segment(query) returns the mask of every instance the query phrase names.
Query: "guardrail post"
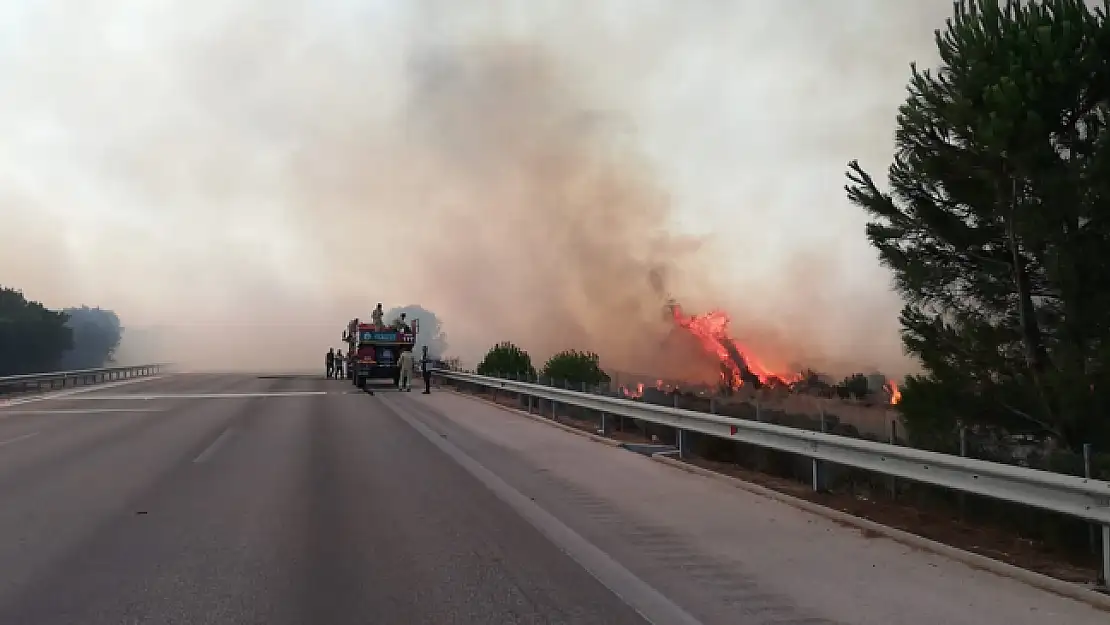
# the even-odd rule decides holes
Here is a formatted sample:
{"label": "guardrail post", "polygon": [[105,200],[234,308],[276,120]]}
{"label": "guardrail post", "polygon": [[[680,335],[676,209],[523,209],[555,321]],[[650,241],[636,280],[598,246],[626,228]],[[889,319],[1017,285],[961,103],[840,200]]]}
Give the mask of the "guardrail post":
{"label": "guardrail post", "polygon": [[[1089,524],[1089,538],[1091,551],[1095,553],[1097,544],[1101,543],[1101,551],[1100,566],[1096,583],[1100,587],[1104,589],[1110,589],[1110,526],[1100,526],[1102,536],[1096,537],[1096,524]],[[1092,457],[1092,447],[1091,443],[1084,443],[1082,449],[1083,453],[1084,473],[1085,478],[1092,479],[1091,461]]]}
{"label": "guardrail post", "polygon": [[[820,460],[814,457],[811,461],[811,466],[812,488],[814,492],[824,492],[827,490],[825,482],[825,472]],[[825,409],[822,407],[819,416],[820,430],[823,434],[827,432],[827,423]]]}
{"label": "guardrail post", "polygon": [[1096,584],[1105,591],[1110,591],[1110,525],[1102,525],[1102,561],[1099,567],[1099,575]]}
{"label": "guardrail post", "polygon": [[[527,400],[527,396],[523,394],[517,393],[517,408],[521,407],[525,404]],[[519,382],[524,382],[523,374],[517,372],[513,374],[513,380]]]}
{"label": "guardrail post", "polygon": [[[1084,476],[1087,480],[1092,478],[1091,461],[1092,451],[1092,447],[1090,443],[1084,443],[1082,448],[1084,471]],[[1091,553],[1093,554],[1098,552],[1098,539],[1095,524],[1089,524],[1089,542]]]}
{"label": "guardrail post", "polygon": [[[761,472],[767,472],[768,466],[767,457],[767,453],[765,449],[758,446],[754,451],[756,458],[756,462],[757,470]],[[758,398],[754,398],[755,420],[761,423],[763,422],[761,406]]]}
{"label": "guardrail post", "polygon": [[[959,455],[964,458],[968,456],[967,441],[967,429],[960,420],[957,425],[958,429],[959,449]],[[958,505],[961,522],[965,521],[966,511],[966,499],[965,495],[962,491],[958,493]]]}
{"label": "guardrail post", "polygon": [[678,455],[680,459],[686,459],[688,454],[688,448],[687,431],[681,428],[677,428],[677,439]]}
{"label": "guardrail post", "polygon": [[[888,441],[892,445],[897,444],[897,421],[892,418]],[[897,478],[893,476],[890,476],[889,483],[890,495],[892,499],[897,499]]]}
{"label": "guardrail post", "polygon": [[1101,541],[1102,551],[1100,572],[1098,581],[1098,585],[1105,589],[1110,589],[1110,525],[1105,525],[1101,527]]}

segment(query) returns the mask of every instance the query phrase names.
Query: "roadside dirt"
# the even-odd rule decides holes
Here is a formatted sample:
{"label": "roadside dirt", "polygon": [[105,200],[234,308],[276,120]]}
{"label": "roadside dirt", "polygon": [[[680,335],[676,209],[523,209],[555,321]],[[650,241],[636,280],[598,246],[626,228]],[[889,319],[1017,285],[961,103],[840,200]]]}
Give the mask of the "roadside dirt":
{"label": "roadside dirt", "polygon": [[1051,550],[1045,545],[1020,537],[1004,529],[983,524],[964,522],[952,515],[934,510],[924,510],[912,504],[882,499],[875,499],[844,493],[816,493],[809,486],[790,479],[773,476],[724,463],[692,458],[685,462],[831,508],[884,525],[905,531],[942,543],[1066,581],[1081,583],[1092,583],[1097,577],[1097,563],[1093,562],[1087,565],[1075,562],[1064,554]]}
{"label": "roadside dirt", "polygon": [[[691,464],[884,525],[905,531],[951,546],[1070,582],[1089,584],[1097,578],[1098,559],[1094,554],[1087,559],[1059,552],[1044,544],[1018,536],[1011,530],[982,523],[964,521],[953,511],[924,508],[916,502],[846,493],[815,493],[809,485],[790,478],[780,477],[741,467],[731,463],[711,461],[696,457],[685,460]],[[600,425],[598,421],[568,415],[557,410],[558,422],[597,435]],[[512,409],[524,409],[518,399],[502,394],[496,397],[489,393],[471,393]],[[611,431],[608,437],[631,443],[651,443],[639,433]]]}

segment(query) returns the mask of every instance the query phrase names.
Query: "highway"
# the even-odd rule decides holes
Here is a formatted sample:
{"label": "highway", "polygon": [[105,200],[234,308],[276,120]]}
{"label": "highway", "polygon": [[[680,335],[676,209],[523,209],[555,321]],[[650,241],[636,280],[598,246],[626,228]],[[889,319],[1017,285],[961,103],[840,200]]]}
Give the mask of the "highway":
{"label": "highway", "polygon": [[780,504],[452,393],[358,393],[349,383],[306,376],[176,374],[0,406],[0,624],[252,623],[277,625],[547,623],[788,625],[1105,624],[1110,616],[1094,608],[854,531]]}

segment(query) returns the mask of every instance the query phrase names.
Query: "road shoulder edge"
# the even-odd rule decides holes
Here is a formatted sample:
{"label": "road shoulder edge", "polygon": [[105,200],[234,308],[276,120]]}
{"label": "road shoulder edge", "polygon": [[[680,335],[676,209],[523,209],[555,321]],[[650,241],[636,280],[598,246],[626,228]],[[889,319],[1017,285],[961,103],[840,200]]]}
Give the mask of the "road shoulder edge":
{"label": "road shoulder edge", "polygon": [[[661,454],[653,454],[650,459],[689,473],[720,481],[730,486],[762,496],[870,534],[889,539],[909,547],[938,555],[974,568],[1019,581],[1033,587],[1084,603],[1096,608],[1110,612],[1110,596],[1084,586],[1058,579],[952,546],[815,503],[731,476],[720,473]],[[623,442],[595,434],[483,398],[450,389],[440,388],[457,396],[482,403],[591,440],[612,447],[620,447]]]}
{"label": "road shoulder edge", "polygon": [[884,537],[909,547],[948,558],[974,568],[1019,581],[1033,587],[1085,603],[1102,610],[1110,611],[1110,596],[1074,583],[1061,580],[923,537],[909,532],[884,525],[759,485],[660,454],[653,454],[651,459],[666,465],[697,475],[720,481],[730,486],[769,498],[844,525],[853,527],[867,533]]}
{"label": "road shoulder edge", "polygon": [[537,415],[529,413],[524,410],[506,406],[488,399],[449,389],[440,389],[466,399],[477,401],[521,417],[525,417],[537,422],[580,436],[611,447],[619,447],[625,443],[621,441],[612,439],[577,428]]}

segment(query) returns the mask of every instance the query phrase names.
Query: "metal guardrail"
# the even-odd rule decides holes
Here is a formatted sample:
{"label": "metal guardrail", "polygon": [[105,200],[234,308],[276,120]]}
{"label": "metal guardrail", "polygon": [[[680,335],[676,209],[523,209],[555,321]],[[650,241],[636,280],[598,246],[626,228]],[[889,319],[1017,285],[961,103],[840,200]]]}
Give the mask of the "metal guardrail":
{"label": "metal guardrail", "polygon": [[579,407],[606,415],[621,416],[671,427],[678,431],[679,453],[684,454],[683,432],[693,432],[809,457],[813,463],[814,486],[819,484],[820,462],[828,462],[1042,509],[1085,520],[1102,526],[1103,580],[1110,576],[1110,482],[1083,478],[911,448],[670,407],[522,382],[440,369],[434,373],[443,378]]}
{"label": "metal guardrail", "polygon": [[91,369],[48,372],[0,377],[0,395],[57,388],[65,388],[154,375],[163,371],[168,365],[163,362],[143,365],[110,367]]}

